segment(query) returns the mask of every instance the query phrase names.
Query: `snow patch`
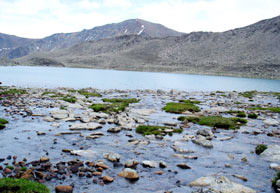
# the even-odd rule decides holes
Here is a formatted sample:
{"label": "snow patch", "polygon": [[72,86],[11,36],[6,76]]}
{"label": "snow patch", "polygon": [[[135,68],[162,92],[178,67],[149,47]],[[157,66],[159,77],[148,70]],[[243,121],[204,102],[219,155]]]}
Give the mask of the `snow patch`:
{"label": "snow patch", "polygon": [[125,29],[124,34],[128,33],[127,32],[127,29]]}
{"label": "snow patch", "polygon": [[143,24],[141,27],[142,29],[136,34],[139,35],[144,31],[145,27]]}

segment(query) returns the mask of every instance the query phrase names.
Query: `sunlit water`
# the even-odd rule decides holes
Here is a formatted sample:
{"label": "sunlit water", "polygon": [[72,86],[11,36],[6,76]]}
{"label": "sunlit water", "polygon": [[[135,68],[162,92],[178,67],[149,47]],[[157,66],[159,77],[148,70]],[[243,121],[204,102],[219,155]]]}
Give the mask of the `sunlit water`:
{"label": "sunlit water", "polygon": [[145,72],[123,71],[108,70],[92,69],[72,68],[39,67],[38,67],[15,66],[17,67],[0,67],[0,81],[5,85],[12,85],[24,87],[44,87],[48,88],[63,87],[80,88],[91,87],[101,89],[157,89],[168,90],[173,89],[189,91],[230,91],[234,90],[239,91],[253,90],[264,91],[280,91],[280,80],[279,80],[244,78],[220,76],[196,75],[185,74],[163,73]]}

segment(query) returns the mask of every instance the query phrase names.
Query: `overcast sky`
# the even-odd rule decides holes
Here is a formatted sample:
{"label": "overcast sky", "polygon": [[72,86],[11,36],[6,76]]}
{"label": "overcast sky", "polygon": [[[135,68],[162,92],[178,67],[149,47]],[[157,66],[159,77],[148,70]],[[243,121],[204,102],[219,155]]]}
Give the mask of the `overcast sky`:
{"label": "overcast sky", "polygon": [[251,24],[263,19],[274,17],[280,15],[280,0],[0,0],[0,33],[4,33],[11,34],[23,37],[36,38],[41,38],[55,33],[64,32],[72,32],[79,31],[110,23],[120,22],[127,19],[138,18],[161,24],[181,32],[202,31],[223,31]]}

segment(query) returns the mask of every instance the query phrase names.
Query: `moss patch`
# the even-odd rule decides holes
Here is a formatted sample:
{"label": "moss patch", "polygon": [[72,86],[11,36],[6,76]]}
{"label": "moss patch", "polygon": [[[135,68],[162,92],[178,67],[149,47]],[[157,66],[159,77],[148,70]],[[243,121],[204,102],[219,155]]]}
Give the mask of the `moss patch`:
{"label": "moss patch", "polygon": [[242,96],[246,98],[252,99],[257,93],[257,91],[253,90],[255,91],[248,91],[240,93],[238,94],[241,96]]}
{"label": "moss patch", "polygon": [[258,144],[260,145],[257,145],[255,149],[255,153],[259,155],[268,148],[267,147],[267,146],[263,144]]}
{"label": "moss patch", "polygon": [[3,193],[50,193],[50,191],[45,185],[35,182],[23,179],[4,178],[0,179],[0,192]]}
{"label": "moss patch", "polygon": [[69,96],[71,95],[63,97],[60,99],[70,103],[74,103],[77,102],[77,98],[73,96]]}
{"label": "moss patch", "polygon": [[182,120],[180,121],[192,122],[196,124],[219,128],[224,129],[231,129],[236,130],[234,129],[239,129],[241,125],[245,125],[247,122],[247,120],[246,119],[238,118],[227,118],[219,116],[202,116],[200,117],[179,117],[178,119]]}
{"label": "moss patch", "polygon": [[272,181],[272,185],[276,190],[277,186],[276,188],[276,183],[280,178],[280,172],[277,172],[275,177],[274,177]]}
{"label": "moss patch", "polygon": [[171,113],[179,113],[179,114],[184,112],[186,111],[195,112],[199,112],[200,110],[200,108],[194,104],[199,104],[196,102],[200,102],[198,101],[193,101],[187,100],[183,100],[183,102],[177,103],[173,102],[167,103],[165,107],[161,108],[165,111]]}
{"label": "moss patch", "polygon": [[78,93],[85,96],[86,98],[91,97],[101,97],[102,95],[98,93],[94,92],[90,92],[86,90],[82,89],[77,91],[79,92]]}
{"label": "moss patch", "polygon": [[236,111],[230,110],[232,111],[227,111],[226,113],[239,117],[246,117],[246,113],[243,111]]}
{"label": "moss patch", "polygon": [[20,95],[25,94],[28,92],[26,90],[22,89],[7,89],[9,90],[5,90],[0,92],[0,96],[13,95]]}
{"label": "moss patch", "polygon": [[10,123],[6,120],[1,118],[0,119],[0,129],[4,129],[6,126],[6,124]]}
{"label": "moss patch", "polygon": [[136,128],[136,132],[141,134],[145,136],[146,135],[153,135],[151,134],[157,135],[161,135],[165,136],[167,134],[177,133],[181,133],[183,131],[182,129],[178,129],[170,127],[160,126],[143,125],[141,125]]}
{"label": "moss patch", "polygon": [[103,99],[102,98],[103,102],[107,102],[112,104],[102,103],[92,104],[89,108],[93,109],[96,112],[103,112],[107,113],[120,112],[124,111],[126,107],[128,107],[130,103],[135,103],[139,102],[139,100],[134,98],[129,99],[125,99],[116,98],[112,99]]}
{"label": "moss patch", "polygon": [[280,113],[280,107],[252,107],[248,109],[251,110],[266,110],[271,111],[276,113]]}
{"label": "moss patch", "polygon": [[201,102],[202,101],[194,100],[179,100],[179,102],[186,103],[196,104],[200,104]]}
{"label": "moss patch", "polygon": [[258,115],[254,113],[249,113],[248,116],[248,118],[255,119],[259,116]]}

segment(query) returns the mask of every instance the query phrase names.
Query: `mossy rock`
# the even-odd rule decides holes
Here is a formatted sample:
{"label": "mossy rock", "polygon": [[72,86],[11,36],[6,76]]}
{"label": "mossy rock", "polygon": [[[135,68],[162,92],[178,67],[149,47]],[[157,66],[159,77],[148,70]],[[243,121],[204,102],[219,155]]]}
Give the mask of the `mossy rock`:
{"label": "mossy rock", "polygon": [[179,102],[184,103],[196,104],[200,104],[201,102],[202,101],[194,100],[179,100]]}
{"label": "mossy rock", "polygon": [[79,92],[78,93],[85,96],[86,98],[91,97],[102,97],[102,95],[96,92],[90,92],[86,90],[82,89],[77,91]]}
{"label": "mossy rock", "polygon": [[12,95],[20,95],[27,94],[27,91],[23,89],[13,89],[15,88],[11,89],[5,90],[1,92],[0,93],[1,96]]}
{"label": "mossy rock", "polygon": [[161,108],[165,111],[171,113],[178,113],[178,114],[182,113],[186,111],[195,112],[199,112],[200,110],[200,108],[194,104],[192,103],[187,103],[185,102],[181,103],[169,102],[171,103],[167,103],[165,107]]}
{"label": "mossy rock", "polygon": [[[275,176],[272,180],[272,186],[275,190],[277,189],[276,184],[277,181],[280,180],[280,172],[277,172]],[[278,188],[279,188],[279,187],[278,186]],[[278,191],[276,191],[276,192],[277,192]]]}
{"label": "mossy rock", "polygon": [[259,155],[267,149],[267,145],[262,144],[258,144],[260,145],[257,145],[255,149],[255,153]]}
{"label": "mossy rock", "polygon": [[116,103],[137,103],[141,100],[134,98],[125,99],[119,98],[113,98],[111,99],[106,98],[102,99],[103,102]]}
{"label": "mossy rock", "polygon": [[239,95],[244,97],[247,98],[252,99],[258,92],[254,90],[255,91],[248,91],[239,93]]}
{"label": "mossy rock", "polygon": [[248,116],[248,118],[255,119],[259,116],[258,115],[254,113],[249,113]]}
{"label": "mossy rock", "polygon": [[242,117],[242,118],[246,117],[246,113],[243,111],[236,111],[232,110],[230,111],[226,111],[226,113],[237,116],[238,117]]}
{"label": "mossy rock", "polygon": [[280,107],[252,107],[248,109],[251,110],[265,110],[277,113],[280,113]]}
{"label": "mossy rock", "polygon": [[50,190],[44,185],[37,182],[32,181],[24,179],[5,178],[1,178],[0,181],[0,192],[3,193],[50,193]]}
{"label": "mossy rock", "polygon": [[66,96],[60,99],[70,103],[76,103],[77,102],[77,98],[73,96]]}
{"label": "mossy rock", "polygon": [[0,118],[0,124],[8,124],[9,122],[7,120]]}
{"label": "mossy rock", "polygon": [[116,103],[110,104],[98,103],[96,104],[92,104],[89,108],[93,109],[96,112],[102,112],[109,113],[118,112],[116,113],[124,111],[127,106],[128,108],[129,104],[127,103]]}
{"label": "mossy rock", "polygon": [[231,130],[239,129],[241,125],[245,125],[247,122],[247,120],[245,119],[233,117],[227,118],[219,116],[207,116],[195,117],[189,116],[191,117],[180,117],[180,121],[181,120],[188,122],[192,122],[196,124],[210,126],[210,127],[214,127],[222,129],[233,129]]}
{"label": "mossy rock", "polygon": [[184,130],[180,129],[172,128],[173,127],[159,126],[144,125],[140,125],[136,128],[136,132],[145,136],[146,135],[161,135],[165,136],[166,134],[170,134],[169,135],[173,133],[180,133]]}

